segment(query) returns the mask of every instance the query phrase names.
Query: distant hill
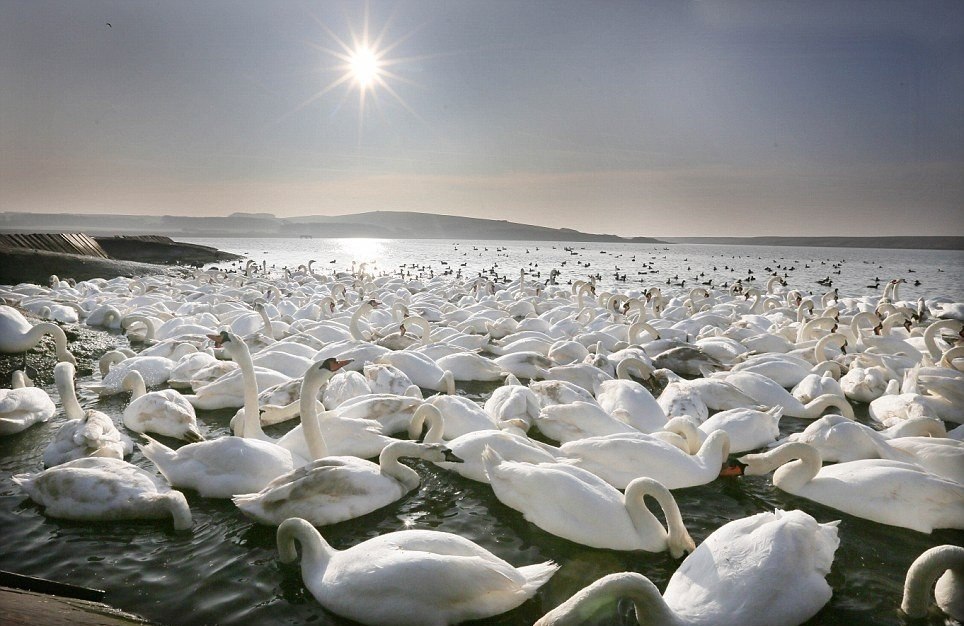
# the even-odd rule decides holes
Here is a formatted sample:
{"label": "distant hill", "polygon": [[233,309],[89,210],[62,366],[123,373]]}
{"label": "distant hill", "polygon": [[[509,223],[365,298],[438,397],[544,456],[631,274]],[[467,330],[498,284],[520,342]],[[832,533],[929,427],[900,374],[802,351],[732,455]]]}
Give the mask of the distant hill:
{"label": "distant hill", "polygon": [[669,243],[684,243],[738,245],[824,247],[863,248],[922,249],[945,250],[964,250],[964,236],[893,236],[871,237],[788,237],[766,236],[764,237],[672,237],[662,238]]}
{"label": "distant hill", "polygon": [[65,214],[0,213],[0,232],[83,232],[91,235],[150,234],[178,237],[299,237],[304,236],[342,238],[354,237],[404,239],[422,238],[429,239],[512,240],[601,242],[664,243],[660,240],[645,237],[627,238],[613,235],[584,233],[570,229],[557,229],[506,221],[412,212],[377,211],[343,216],[311,216],[280,218],[264,213],[236,213],[223,217],[156,216],[91,214],[87,215]]}

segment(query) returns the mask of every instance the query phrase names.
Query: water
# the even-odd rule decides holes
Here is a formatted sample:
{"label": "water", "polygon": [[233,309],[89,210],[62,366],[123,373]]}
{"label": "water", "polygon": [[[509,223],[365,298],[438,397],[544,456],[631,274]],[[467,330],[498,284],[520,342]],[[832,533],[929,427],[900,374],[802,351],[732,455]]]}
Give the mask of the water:
{"label": "water", "polygon": [[[320,607],[303,585],[298,567],[278,563],[274,530],[245,519],[228,500],[206,500],[188,492],[195,524],[190,532],[174,532],[169,521],[78,523],[45,518],[10,479],[13,474],[40,470],[42,449],[65,418],[60,413],[52,421],[0,440],[0,525],[5,529],[0,568],[107,590],[107,603],[164,624],[347,624]],[[751,268],[762,287],[769,266],[776,262],[791,268],[788,287],[821,294],[825,289],[813,282],[830,274],[843,296],[881,293],[866,287],[878,275],[883,283],[893,277],[921,280],[921,286],[902,285],[901,299],[942,294],[960,301],[964,260],[959,252],[735,247],[731,246],[636,246],[526,242],[522,243],[353,240],[208,239],[195,241],[291,268],[316,258],[315,271],[351,268],[351,262],[367,262],[381,271],[396,271],[400,264],[424,265],[437,272],[462,269],[464,276],[474,276],[498,263],[497,272],[515,278],[521,266],[543,272],[543,280],[552,266],[561,269],[560,283],[600,271],[603,286],[627,289],[661,286],[672,276],[691,277],[702,271],[720,283],[748,277]],[[536,597],[513,611],[485,622],[504,625],[529,624],[583,586],[608,573],[627,570],[645,574],[662,590],[680,563],[666,553],[620,552],[587,548],[547,534],[498,501],[489,488],[418,461],[414,466],[424,478],[420,489],[396,503],[364,517],[321,529],[335,548],[346,548],[380,534],[406,528],[427,528],[462,534],[518,566],[553,559],[563,567]],[[947,543],[964,545],[963,532],[943,530],[928,535],[863,520],[774,489],[769,476],[719,479],[705,486],[674,491],[687,527],[697,543],[729,520],[776,508],[805,510],[822,522],[840,519],[840,544],[829,579],[834,597],[809,625],[883,625],[904,623],[897,613],[906,568],[925,549]],[[83,408],[98,408],[120,421],[126,397],[101,399],[81,391],[88,378],[78,380]],[[229,434],[228,422],[234,410],[197,412],[210,436]],[[495,384],[459,384],[459,392],[481,402],[494,390]],[[601,623],[635,624],[631,603],[623,602],[613,609],[615,616]],[[802,430],[809,422],[792,418],[781,419],[782,435]],[[136,450],[130,461],[153,471],[152,465]],[[614,265],[629,275],[626,284],[613,281]],[[638,275],[644,261],[660,273]],[[945,623],[934,611],[923,624]],[[866,422],[866,406],[855,406],[859,419]],[[278,437],[289,425],[267,428]],[[577,259],[591,267],[573,267]]]}

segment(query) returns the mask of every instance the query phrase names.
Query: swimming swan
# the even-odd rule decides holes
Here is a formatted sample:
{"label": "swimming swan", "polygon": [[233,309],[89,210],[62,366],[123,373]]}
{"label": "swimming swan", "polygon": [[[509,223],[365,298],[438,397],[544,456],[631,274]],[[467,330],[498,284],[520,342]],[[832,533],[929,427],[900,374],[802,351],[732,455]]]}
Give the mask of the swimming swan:
{"label": "swimming swan", "polygon": [[[488,446],[482,453],[483,464],[496,496],[502,503],[523,513],[525,519],[552,534],[590,547],[624,550],[668,551],[675,559],[696,547],[685,527],[676,502],[669,490],[657,481],[649,478],[637,478],[628,485],[623,495],[613,487],[587,470],[559,462],[536,464],[507,461]],[[667,531],[644,503],[645,496],[653,496],[661,506],[667,521]]]}
{"label": "swimming swan", "polygon": [[745,475],[760,475],[776,470],[772,479],[775,486],[789,493],[812,500],[865,519],[928,533],[937,528],[964,528],[964,486],[928,473],[920,467],[906,463],[879,459],[859,460],[822,467],[820,454],[814,447],[804,443],[791,442],[765,453],[746,455],[738,460],[746,466]]}
{"label": "swimming swan", "polygon": [[277,541],[281,562],[288,563],[297,560],[296,542],[302,545],[301,571],[305,585],[320,604],[337,615],[365,624],[382,625],[442,626],[497,615],[515,608],[530,598],[559,568],[551,562],[516,568],[473,542],[458,535],[430,530],[406,530],[384,534],[341,551],[333,549],[315,528],[303,519],[291,518],[279,525]]}
{"label": "swimming swan", "polygon": [[832,589],[826,581],[838,544],[836,522],[821,524],[805,512],[776,510],[729,522],[715,531],[679,566],[661,596],[657,587],[645,576],[632,572],[611,574],[594,582],[542,617],[534,626],[578,626],[595,616],[603,617],[602,610],[611,611],[613,602],[624,596],[634,601],[636,620],[643,626],[795,626],[809,620],[831,599]]}
{"label": "swimming swan", "polygon": [[17,474],[13,478],[27,493],[33,501],[45,508],[44,513],[51,517],[81,521],[106,521],[173,517],[175,530],[191,528],[192,516],[185,497],[179,492],[173,490],[152,474],[121,459],[88,457],[67,462],[34,474]]}
{"label": "swimming swan", "polygon": [[123,414],[123,422],[128,429],[139,433],[150,432],[191,442],[199,442],[205,438],[199,432],[194,408],[178,391],[167,389],[148,393],[143,379],[138,371],[132,369],[125,377],[123,382],[125,390],[131,390],[131,399]]}
{"label": "swimming swan", "polygon": [[55,341],[58,360],[76,366],[76,360],[68,350],[66,335],[61,327],[52,323],[44,322],[33,325],[17,310],[7,305],[0,305],[0,353],[10,354],[25,353],[38,343],[44,335],[49,334]]}
{"label": "swimming swan", "polygon": [[36,423],[48,421],[56,412],[56,406],[48,394],[42,389],[30,386],[25,386],[24,375],[21,370],[16,370],[12,377],[11,389],[0,389],[0,436],[18,433]]}
{"label": "swimming swan", "polygon": [[407,441],[398,441],[385,447],[380,454],[378,464],[352,456],[329,456],[318,459],[274,480],[258,493],[234,496],[233,500],[242,512],[263,524],[278,525],[290,517],[298,517],[308,520],[313,526],[322,526],[355,518],[391,504],[419,486],[420,478],[416,471],[399,462],[400,457],[418,458],[430,461],[457,461],[442,444],[423,444]]}

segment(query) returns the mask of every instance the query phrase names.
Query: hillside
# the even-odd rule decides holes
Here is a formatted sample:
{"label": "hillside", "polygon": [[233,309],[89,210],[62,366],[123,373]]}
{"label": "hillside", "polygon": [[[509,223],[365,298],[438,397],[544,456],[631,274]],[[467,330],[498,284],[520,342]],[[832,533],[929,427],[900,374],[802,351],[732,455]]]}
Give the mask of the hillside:
{"label": "hillside", "polygon": [[93,214],[89,215],[63,214],[0,213],[0,232],[83,232],[92,235],[133,234],[165,235],[172,237],[323,237],[342,238],[353,237],[406,239],[517,240],[607,242],[663,243],[659,240],[643,237],[627,238],[603,234],[590,234],[568,229],[557,229],[505,221],[421,213],[379,211],[341,216],[310,216],[279,218],[269,214],[236,213],[225,217],[156,216]]}

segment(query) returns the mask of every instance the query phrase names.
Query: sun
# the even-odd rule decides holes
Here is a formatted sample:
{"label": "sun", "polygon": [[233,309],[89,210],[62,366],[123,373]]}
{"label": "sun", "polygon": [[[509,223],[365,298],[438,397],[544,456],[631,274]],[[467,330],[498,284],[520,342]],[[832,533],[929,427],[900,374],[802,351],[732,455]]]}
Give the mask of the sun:
{"label": "sun", "polygon": [[375,52],[365,45],[361,45],[353,50],[349,57],[348,64],[350,72],[355,82],[360,89],[368,89],[374,86],[378,82],[382,81],[381,75],[382,71],[382,66]]}

